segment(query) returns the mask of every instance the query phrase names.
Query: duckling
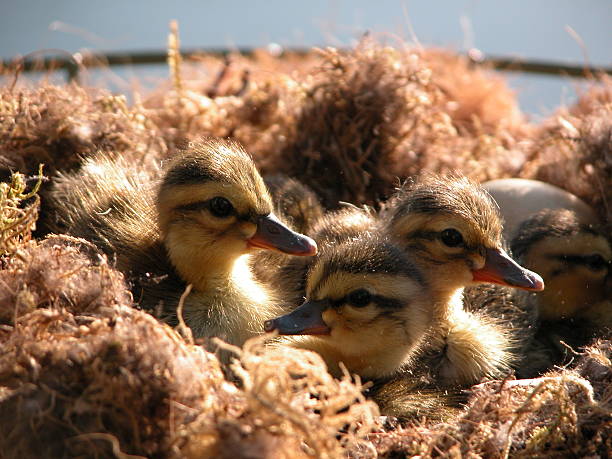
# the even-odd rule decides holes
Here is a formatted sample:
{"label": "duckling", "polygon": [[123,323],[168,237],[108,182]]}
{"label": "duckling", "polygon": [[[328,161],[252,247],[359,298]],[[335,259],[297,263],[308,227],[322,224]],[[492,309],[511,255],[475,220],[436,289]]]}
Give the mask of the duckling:
{"label": "duckling", "polygon": [[612,249],[610,241],[598,227],[583,223],[583,217],[568,209],[545,209],[533,215],[521,224],[511,244],[512,250],[523,265],[541,272],[547,284],[546,291],[518,297],[538,311],[540,321],[532,344],[527,352],[527,358],[520,372],[525,377],[535,376],[556,364],[564,364],[569,356],[569,350],[561,341],[574,348],[586,345],[597,336],[609,335],[612,325]]}
{"label": "duckling", "polygon": [[536,301],[542,320],[551,320],[578,317],[598,317],[592,308],[609,299],[607,289],[611,269],[612,251],[610,242],[599,228],[583,224],[575,212],[565,209],[545,209],[533,215],[520,225],[517,235],[511,242],[511,247],[515,255],[525,265],[541,272],[547,284],[547,289],[530,297]]}
{"label": "duckling", "polygon": [[[427,283],[415,264],[400,250],[376,232],[362,232],[351,237],[341,231],[337,219],[329,219],[322,225],[330,239],[339,238],[335,244],[323,245],[307,276],[307,300],[293,312],[265,323],[266,331],[277,331],[282,335],[302,335],[283,343],[318,352],[326,362],[331,373],[337,377],[342,374],[341,365],[345,366],[349,371],[374,382],[366,391],[366,395],[378,403],[382,413],[404,420],[425,416],[431,419],[445,419],[457,413],[461,395],[457,392],[441,390],[403,369],[410,366],[431,324],[432,313]],[[346,218],[352,210],[339,212]]]}
{"label": "duckling", "polygon": [[379,219],[374,210],[368,207],[360,207],[345,203],[342,209],[327,213],[322,217],[314,222],[312,229],[308,234],[322,247],[327,247],[361,237],[362,235],[376,232],[378,227]]}
{"label": "duckling", "polygon": [[[275,213],[282,222],[295,231],[306,234],[312,230],[313,223],[323,217],[324,210],[320,203],[316,194],[307,186],[297,180],[282,174],[264,176],[264,181],[270,191],[275,208]],[[296,289],[294,282],[300,280],[290,275],[293,271],[300,272],[307,266],[309,257],[293,257],[279,252],[262,251],[251,257],[250,266],[257,280],[266,284],[278,284],[278,288],[284,291],[283,297],[287,298],[302,289]],[[290,303],[295,305],[299,304],[300,298]]]}
{"label": "duckling", "polygon": [[306,289],[306,302],[290,313],[266,322],[264,326],[267,332],[276,330],[282,335],[303,335],[292,340],[292,345],[319,353],[326,362],[331,374],[341,376],[341,362],[351,372],[366,378],[379,378],[392,374],[412,359],[430,325],[432,313],[429,303],[428,286],[420,271],[401,250],[375,234],[366,234],[333,246],[333,250],[323,250],[314,262],[308,273]]}
{"label": "duckling", "polygon": [[526,217],[546,208],[553,209],[568,209],[574,211],[577,218],[584,224],[598,224],[598,218],[593,209],[578,197],[558,187],[541,181],[515,178],[493,180],[483,183],[482,187],[491,195],[498,205],[504,220],[504,237],[508,242],[514,237],[519,226]]}
{"label": "duckling", "polygon": [[[361,208],[346,203],[344,208],[324,214],[320,217],[309,223],[310,228],[307,234],[316,242],[319,251],[323,251],[327,248],[352,239],[357,238],[374,230],[378,222],[377,217],[371,208]],[[289,257],[274,253],[270,254],[260,252],[253,260],[254,271],[259,279],[265,282],[277,282],[287,303],[297,307],[305,297],[307,272],[314,261],[314,257]]]}
{"label": "duckling", "polygon": [[372,381],[372,385],[364,392],[367,396],[377,403],[381,414],[394,417],[401,422],[406,422],[424,418],[430,421],[448,421],[460,415],[463,407],[467,401],[467,392],[456,388],[440,388],[414,376],[410,370],[403,370],[390,377]]}
{"label": "duckling", "polygon": [[58,176],[52,194],[58,217],[57,229],[92,241],[116,261],[116,265],[130,279],[135,300],[143,307],[158,312],[170,322],[177,323],[176,309],[188,283],[194,288],[184,300],[182,315],[196,337],[218,336],[233,344],[241,345],[247,338],[259,334],[263,321],[281,313],[280,300],[271,288],[255,280],[248,266],[248,258],[255,249],[275,250],[292,255],[310,256],[316,253],[316,244],[310,238],[290,230],[275,217],[271,198],[249,155],[235,142],[208,139],[190,144],[161,167],[129,163],[120,157],[114,159],[104,155],[86,161],[80,172]]}
{"label": "duckling", "polygon": [[295,179],[282,174],[277,174],[264,177],[264,181],[272,196],[275,207],[275,213],[294,230],[307,235],[311,229],[313,223],[323,217],[324,210],[316,193],[304,184]]}
{"label": "duckling", "polygon": [[484,190],[464,177],[443,177],[427,176],[410,186],[402,188],[383,207],[381,215],[385,229],[413,259],[428,279],[431,298],[436,300],[432,303],[434,325],[420,356],[420,366],[431,370],[430,379],[442,385],[471,385],[486,377],[499,377],[506,373],[515,357],[513,352],[521,338],[501,321],[485,312],[470,310],[464,307],[464,287],[486,283],[498,284],[533,291],[542,290],[544,285],[540,276],[516,263],[503,248],[501,220],[492,200]]}

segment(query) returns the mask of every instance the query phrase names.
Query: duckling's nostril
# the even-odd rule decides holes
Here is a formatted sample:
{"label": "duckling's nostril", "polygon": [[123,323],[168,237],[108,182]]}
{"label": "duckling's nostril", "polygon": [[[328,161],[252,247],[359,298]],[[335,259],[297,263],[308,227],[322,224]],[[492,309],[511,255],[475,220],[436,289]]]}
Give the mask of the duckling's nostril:
{"label": "duckling's nostril", "polygon": [[271,332],[275,330],[277,328],[275,320],[268,320],[264,322],[264,331],[267,332]]}
{"label": "duckling's nostril", "polygon": [[274,225],[267,222],[264,225],[266,231],[271,234],[273,235],[277,235],[281,232],[279,227],[275,225]]}

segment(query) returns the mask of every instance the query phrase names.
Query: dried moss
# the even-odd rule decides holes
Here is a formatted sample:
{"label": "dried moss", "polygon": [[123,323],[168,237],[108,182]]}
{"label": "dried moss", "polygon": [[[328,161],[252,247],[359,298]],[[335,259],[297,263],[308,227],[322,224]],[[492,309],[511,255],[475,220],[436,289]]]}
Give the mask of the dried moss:
{"label": "dried moss", "polygon": [[83,157],[100,150],[121,153],[130,152],[136,156],[152,151],[164,151],[165,147],[156,134],[155,128],[148,120],[144,111],[137,106],[129,108],[124,96],[115,96],[102,89],[86,89],[77,85],[55,86],[45,84],[34,89],[5,87],[0,89],[0,168],[5,178],[10,170],[18,170],[25,174],[34,174],[42,162],[48,175],[57,170],[69,170],[79,165]]}
{"label": "dried moss", "polygon": [[[376,425],[378,410],[373,402],[365,400],[358,381],[354,382],[347,373],[341,380],[334,379],[327,371],[324,363],[317,354],[301,350],[264,348],[262,339],[254,339],[246,343],[244,350],[225,345],[239,356],[231,367],[240,380],[242,406],[233,406],[224,418],[218,421],[219,441],[214,450],[214,457],[313,457],[330,458],[339,457],[347,450],[362,451],[364,457],[374,457],[375,453],[366,440],[368,434]],[[188,448],[192,456],[201,458],[201,426],[195,423]]]}
{"label": "dried moss", "polygon": [[602,77],[600,81],[595,81],[592,86],[572,107],[560,109],[553,117],[543,123],[534,139],[533,146],[533,159],[525,170],[524,177],[536,178],[556,185],[579,196],[592,206],[606,223],[612,223],[612,78]]}
{"label": "dried moss", "polygon": [[226,62],[208,58],[182,72],[180,91],[175,87],[162,87],[144,102],[168,143],[174,145],[202,134],[236,138],[250,150],[265,174],[283,173],[300,179],[319,193],[327,207],[335,207],[339,201],[373,205],[390,193],[398,179],[416,175],[423,170],[443,172],[458,170],[471,177],[483,180],[519,173],[526,158],[522,142],[531,131],[519,110],[514,95],[500,78],[470,67],[466,60],[445,52],[388,48],[365,38],[353,51],[314,50],[298,60],[293,56],[279,59],[262,52],[252,59],[233,56]]}
{"label": "dried moss", "polygon": [[74,313],[92,312],[108,306],[120,304],[130,304],[131,298],[122,275],[109,266],[105,257],[89,242],[67,236],[52,236],[40,242],[33,241],[19,247],[11,257],[4,260],[0,276],[0,323],[13,324],[21,316],[38,308],[67,309]]}
{"label": "dried moss", "polygon": [[[601,340],[581,352],[573,367],[534,380],[494,382],[475,387],[464,413],[442,424],[425,419],[402,425],[378,419],[377,408],[363,397],[359,381],[331,379],[317,355],[295,350],[278,352],[255,341],[238,351],[233,369],[239,383],[225,380],[216,359],[143,312],[135,310],[122,276],[88,242],[59,236],[39,241],[29,239],[36,217],[36,197],[2,207],[9,220],[22,219],[8,245],[0,271],[0,446],[4,457],[120,456],[128,454],[155,457],[367,457],[442,456],[493,457],[608,456],[612,450],[612,370],[609,340]],[[352,50],[314,50],[306,55],[277,57],[261,51],[252,59],[234,55],[228,61],[205,56],[192,63],[174,60],[175,77],[133,107],[104,91],[44,84],[32,89],[6,87],[0,90],[0,165],[6,178],[15,168],[32,175],[43,161],[48,175],[77,167],[84,158],[102,149],[135,160],[165,157],[186,139],[203,135],[232,136],[244,144],[265,172],[295,176],[319,193],[329,208],[341,201],[375,204],[390,193],[399,180],[426,172],[458,171],[479,180],[519,175],[548,181],[583,197],[609,224],[612,183],[610,79],[604,78],[575,104],[538,126],[527,125],[517,106],[514,95],[500,78],[470,66],[465,59],[437,50],[391,49],[366,40]],[[43,207],[42,218],[52,217]]]}
{"label": "dried moss", "polygon": [[564,457],[569,454],[573,457],[598,456],[607,458],[612,450],[611,436],[612,428],[612,400],[609,383],[612,370],[609,340],[602,340],[587,349],[574,370],[563,370],[537,379],[500,381],[482,384],[473,388],[470,401],[463,415],[456,420],[448,423],[433,425],[422,424],[394,430],[383,437],[374,437],[379,451],[383,457],[393,457],[397,453],[420,454],[425,457],[449,456],[457,457]]}
{"label": "dried moss", "polygon": [[10,183],[0,183],[0,254],[9,255],[13,253],[19,245],[29,241],[35,228],[38,215],[40,200],[38,193],[43,178],[41,164],[37,181],[30,191],[26,192],[27,184],[23,174],[16,172],[12,174]]}
{"label": "dried moss", "polygon": [[[233,367],[241,379],[243,390],[224,380],[218,360],[198,346],[188,345],[172,331],[145,313],[124,306],[106,307],[94,314],[72,314],[65,310],[39,309],[18,319],[3,346],[3,353],[0,357],[0,444],[4,457],[71,457],[79,455],[102,457],[126,454],[154,457],[296,457],[337,457],[348,448],[368,451],[364,438],[374,423],[377,407],[363,399],[359,385],[353,384],[348,376],[341,381],[333,380],[318,356],[301,351],[285,354],[266,352],[261,344],[250,343]],[[287,455],[275,455],[278,447]]]}
{"label": "dried moss", "polygon": [[97,315],[74,315],[64,310],[40,309],[18,319],[10,336],[3,344],[3,352],[0,358],[0,384],[7,389],[0,400],[0,446],[6,458],[43,457],[72,457],[80,455],[91,457],[112,457],[114,448],[124,454],[135,454],[150,457],[176,456],[182,443],[181,428],[201,414],[216,409],[215,389],[222,383],[223,377],[215,358],[198,349],[189,348],[170,330],[145,313],[124,306],[108,307]]}

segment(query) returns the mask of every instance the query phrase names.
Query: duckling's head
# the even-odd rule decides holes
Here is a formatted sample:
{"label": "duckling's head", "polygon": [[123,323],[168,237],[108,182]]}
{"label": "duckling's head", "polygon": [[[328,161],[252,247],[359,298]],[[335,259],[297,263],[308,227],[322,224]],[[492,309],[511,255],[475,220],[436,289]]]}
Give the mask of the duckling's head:
{"label": "duckling's head", "polygon": [[603,308],[610,309],[612,277],[612,250],[610,242],[598,228],[582,223],[574,212],[564,209],[545,209],[535,214],[521,224],[511,245],[513,252],[524,265],[541,273],[547,285],[546,290],[537,294],[537,299],[540,317],[546,320],[555,320],[576,317],[587,317],[592,314],[599,315],[592,308]]}
{"label": "duckling's head", "polygon": [[280,174],[265,176],[264,180],[273,198],[279,215],[287,220],[294,229],[303,233],[308,233],[312,224],[323,216],[324,210],[320,203],[316,193],[307,186],[296,179]]}
{"label": "duckling's head", "polygon": [[199,143],[191,143],[185,151],[177,154],[164,165],[164,172],[157,198],[158,219],[163,239],[171,259],[183,277],[191,283],[198,284],[202,272],[227,269],[238,257],[256,248],[270,249],[294,255],[315,255],[317,246],[310,238],[290,230],[274,216],[272,201],[264,183],[249,155],[235,142],[216,140],[205,140]]}
{"label": "duckling's head", "polygon": [[342,209],[333,212],[329,212],[315,222],[310,233],[320,246],[325,247],[341,243],[353,239],[358,238],[366,233],[375,231],[378,221],[370,208],[362,208],[350,205]]}
{"label": "duckling's head", "polygon": [[528,290],[543,290],[543,282],[540,276],[518,265],[504,250],[502,242],[502,223],[494,202],[482,188],[465,177],[442,177],[428,176],[413,184],[406,186],[390,199],[381,214],[389,233],[396,238],[403,249],[413,254],[424,270],[433,274],[432,282],[450,290],[476,283],[490,282]]}
{"label": "duckling's head", "polygon": [[400,249],[381,239],[368,235],[360,239],[352,239],[338,245],[330,247],[316,260],[308,274],[305,302],[293,312],[265,323],[265,331],[277,330],[281,335],[314,335],[298,342],[298,346],[315,350],[321,354],[327,362],[332,372],[337,372],[338,363],[343,362],[349,370],[365,377],[379,377],[393,372],[412,355],[430,326],[431,316],[427,286],[420,271]]}

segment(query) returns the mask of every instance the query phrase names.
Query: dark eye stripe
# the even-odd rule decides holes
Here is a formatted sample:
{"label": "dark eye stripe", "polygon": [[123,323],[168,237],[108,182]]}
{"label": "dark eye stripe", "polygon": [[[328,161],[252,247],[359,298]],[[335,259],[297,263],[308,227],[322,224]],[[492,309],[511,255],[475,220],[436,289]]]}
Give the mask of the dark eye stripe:
{"label": "dark eye stripe", "polygon": [[[208,200],[204,201],[199,201],[175,207],[175,211],[180,212],[199,212],[205,210],[211,212],[210,204],[212,200]],[[238,218],[246,221],[251,219],[251,215],[239,215]],[[236,214],[236,210],[234,208],[226,215]]]}
{"label": "dark eye stripe", "polygon": [[406,236],[406,239],[410,240],[411,239],[415,239],[434,240],[438,237],[439,233],[434,231],[430,231],[420,230]]}
{"label": "dark eye stripe", "polygon": [[[380,295],[371,295],[371,303],[375,304],[379,307],[385,309],[402,309],[406,305],[399,300],[394,298],[387,297]],[[334,308],[338,308],[344,305],[350,305],[350,303],[347,299],[348,295],[342,298],[337,300],[331,300],[330,303]]]}
{"label": "dark eye stripe", "polygon": [[198,201],[192,203],[178,206],[174,209],[177,211],[184,212],[196,211],[207,210],[209,205],[209,201]]}
{"label": "dark eye stripe", "polygon": [[380,307],[386,309],[401,309],[407,305],[398,300],[398,299],[386,297],[381,295],[374,295],[373,298],[375,303]]}
{"label": "dark eye stripe", "polygon": [[598,255],[560,255],[554,257],[554,258],[570,264],[583,265],[593,267],[597,269],[601,269],[608,265],[612,264],[612,261],[606,261],[602,256]]}

